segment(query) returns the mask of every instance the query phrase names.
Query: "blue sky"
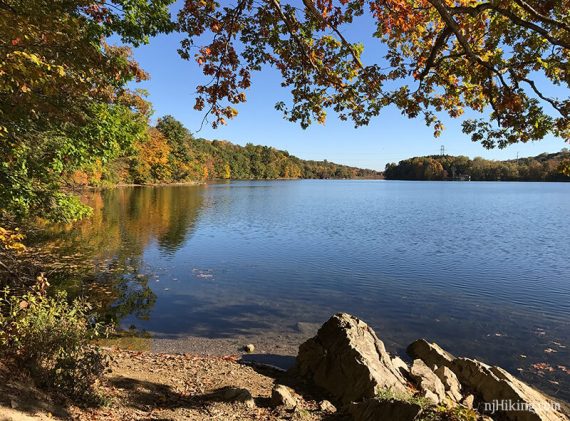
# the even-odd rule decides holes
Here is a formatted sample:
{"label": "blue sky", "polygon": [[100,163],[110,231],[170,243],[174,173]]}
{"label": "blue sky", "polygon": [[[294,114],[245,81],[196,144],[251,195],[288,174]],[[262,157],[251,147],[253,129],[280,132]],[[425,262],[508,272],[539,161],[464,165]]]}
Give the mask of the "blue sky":
{"label": "blue sky", "polygon": [[[461,132],[461,119],[443,119],[446,129],[440,138],[434,139],[432,129],[425,126],[421,119],[411,120],[403,116],[394,108],[387,109],[368,126],[355,129],[353,124],[336,119],[334,113],[330,112],[325,126],[315,124],[304,131],[299,125],[284,120],[280,112],[274,109],[275,102],[289,99],[289,92],[280,86],[280,76],[271,68],[253,75],[253,86],[247,92],[248,103],[238,106],[239,115],[225,126],[215,130],[205,125],[196,136],[211,139],[224,139],[242,145],[248,142],[276,147],[304,159],[328,160],[349,165],[383,170],[387,162],[395,162],[413,156],[439,153],[441,145],[445,145],[446,153],[454,155],[480,156],[490,159],[514,159],[518,152],[521,157],[537,155],[543,152],[555,152],[568,145],[559,139],[551,138],[528,144],[516,144],[502,150],[486,150],[479,144],[474,143]],[[134,50],[135,58],[151,76],[151,80],[138,85],[149,91],[149,98],[155,110],[154,118],[169,114],[181,121],[191,132],[199,130],[204,114],[193,109],[196,85],[204,80],[198,66],[193,62],[183,61],[177,54],[180,37],[177,33],[152,38],[150,44]],[[368,38],[373,29],[369,22],[362,21],[345,33],[352,42],[365,40],[364,62],[369,62],[382,54],[383,48],[378,41]]]}

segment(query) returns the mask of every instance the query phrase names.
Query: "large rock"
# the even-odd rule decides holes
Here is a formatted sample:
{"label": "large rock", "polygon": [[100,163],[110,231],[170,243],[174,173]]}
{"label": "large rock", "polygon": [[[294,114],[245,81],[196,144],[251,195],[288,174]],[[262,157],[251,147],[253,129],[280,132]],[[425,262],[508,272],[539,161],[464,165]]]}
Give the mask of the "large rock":
{"label": "large rock", "polygon": [[419,389],[422,396],[426,397],[435,402],[435,404],[444,403],[446,398],[446,393],[444,385],[438,376],[420,359],[416,359],[413,363],[410,372],[410,376],[415,380],[416,384]]}
{"label": "large rock", "polygon": [[366,400],[362,402],[354,403],[349,406],[348,410],[354,421],[379,421],[384,420],[411,421],[415,420],[418,415],[422,411],[421,407],[417,404],[405,401],[391,400],[383,400],[375,398]]}
{"label": "large rock", "polygon": [[430,343],[423,339],[418,339],[408,346],[406,353],[414,359],[420,359],[429,367],[433,370],[435,370],[439,367],[444,366],[451,368],[452,364],[455,359],[455,357],[443,349],[438,345],[434,343]]}
{"label": "large rock", "polygon": [[339,313],[330,318],[319,330],[316,336],[308,340],[300,346],[297,358],[297,367],[298,373],[326,391],[344,403],[375,397],[381,389],[388,389],[405,395],[409,394],[405,379],[401,372],[402,367],[395,367],[383,344],[372,329],[367,324],[355,317],[344,313]]}
{"label": "large rock", "polygon": [[462,385],[476,393],[483,403],[479,405],[479,409],[493,410],[492,404],[497,404],[494,409],[506,419],[514,421],[568,421],[567,417],[555,409],[556,404],[545,395],[522,382],[503,369],[487,365],[476,360],[464,358],[455,358],[452,369],[460,381]]}

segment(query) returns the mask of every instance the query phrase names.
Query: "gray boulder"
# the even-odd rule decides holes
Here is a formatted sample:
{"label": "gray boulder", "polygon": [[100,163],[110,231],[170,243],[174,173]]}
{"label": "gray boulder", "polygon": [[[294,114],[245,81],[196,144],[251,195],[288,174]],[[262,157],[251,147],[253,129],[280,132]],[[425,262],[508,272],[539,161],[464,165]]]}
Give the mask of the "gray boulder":
{"label": "gray boulder", "polygon": [[406,395],[410,395],[402,371],[402,367],[395,367],[383,344],[372,329],[367,324],[355,317],[345,313],[339,313],[330,318],[319,330],[316,336],[308,340],[300,346],[296,366],[299,375],[311,381],[316,385],[330,393],[334,398],[346,403],[374,397],[381,389],[388,389]]}

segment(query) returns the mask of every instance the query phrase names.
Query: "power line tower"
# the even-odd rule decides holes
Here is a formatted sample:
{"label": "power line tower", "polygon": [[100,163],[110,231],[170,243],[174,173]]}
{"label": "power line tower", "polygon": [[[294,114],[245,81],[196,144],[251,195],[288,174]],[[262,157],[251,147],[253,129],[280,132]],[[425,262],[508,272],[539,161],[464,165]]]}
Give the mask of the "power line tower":
{"label": "power line tower", "polygon": [[441,156],[445,156],[445,146],[443,145],[441,145],[440,150],[440,154]]}

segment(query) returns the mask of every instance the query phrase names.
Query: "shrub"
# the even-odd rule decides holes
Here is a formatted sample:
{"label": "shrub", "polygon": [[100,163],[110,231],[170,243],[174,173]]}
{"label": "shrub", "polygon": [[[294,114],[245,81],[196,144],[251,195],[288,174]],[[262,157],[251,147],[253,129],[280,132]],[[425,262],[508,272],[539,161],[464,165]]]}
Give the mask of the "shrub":
{"label": "shrub", "polygon": [[102,398],[97,391],[97,383],[108,366],[107,358],[95,347],[89,345],[89,341],[101,331],[101,326],[89,322],[91,308],[87,302],[77,299],[69,303],[65,292],[59,292],[53,297],[46,295],[45,290],[47,283],[42,275],[38,279],[38,284],[32,292],[19,296],[12,294],[9,289],[5,289],[0,297],[0,354],[11,359],[20,367],[26,369],[41,386],[49,387],[59,394],[84,404],[99,404]]}
{"label": "shrub", "polygon": [[473,410],[459,405],[451,407],[444,405],[436,405],[430,400],[424,397],[416,395],[412,396],[395,392],[389,389],[385,389],[377,392],[377,398],[384,401],[403,401],[421,406],[421,412],[418,417],[418,421],[477,421],[479,418],[478,414]]}

